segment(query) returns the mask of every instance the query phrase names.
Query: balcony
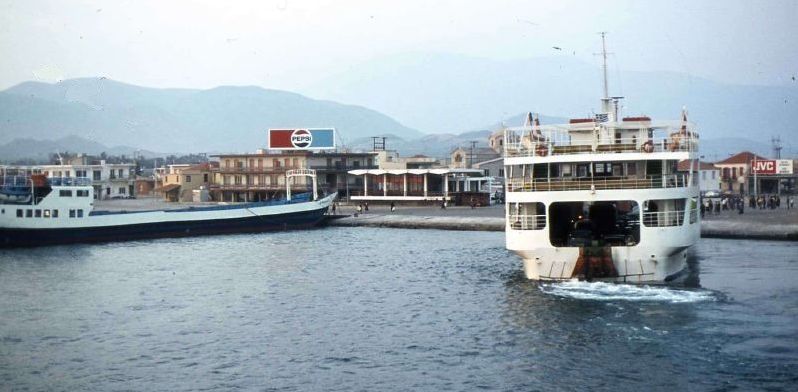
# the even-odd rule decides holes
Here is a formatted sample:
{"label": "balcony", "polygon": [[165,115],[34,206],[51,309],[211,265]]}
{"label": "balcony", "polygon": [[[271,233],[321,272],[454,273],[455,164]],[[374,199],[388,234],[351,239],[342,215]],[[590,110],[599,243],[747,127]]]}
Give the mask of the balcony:
{"label": "balcony", "polygon": [[600,178],[578,178],[526,179],[507,179],[507,188],[508,192],[526,192],[559,191],[600,190],[639,189],[668,188],[679,188],[686,187],[688,183],[688,174],[673,174],[675,175],[655,176],[650,176],[643,178],[610,177]]}
{"label": "balcony", "polygon": [[338,172],[354,170],[365,170],[378,169],[378,166],[374,165],[313,165],[309,167],[320,172]]}
{"label": "balcony", "polygon": [[245,174],[249,173],[260,174],[276,174],[283,173],[288,170],[305,169],[305,167],[301,165],[290,165],[288,166],[283,166],[275,167],[271,166],[265,167],[223,167],[212,169],[211,172],[216,172],[224,174]]}

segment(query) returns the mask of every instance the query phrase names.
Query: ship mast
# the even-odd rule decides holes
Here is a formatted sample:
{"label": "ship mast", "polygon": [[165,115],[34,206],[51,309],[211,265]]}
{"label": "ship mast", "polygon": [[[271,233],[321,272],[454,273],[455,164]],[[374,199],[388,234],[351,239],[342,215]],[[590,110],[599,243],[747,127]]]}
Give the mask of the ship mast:
{"label": "ship mast", "polygon": [[609,97],[608,80],[608,74],[607,55],[612,53],[608,53],[606,47],[606,32],[600,32],[602,43],[602,52],[600,53],[602,57],[603,83],[603,96],[601,100],[602,121],[609,121],[613,122],[618,120],[619,102],[623,97]]}
{"label": "ship mast", "polygon": [[605,37],[606,32],[600,32],[602,40],[602,46],[603,68],[603,99],[609,101],[608,86],[608,74],[607,59],[607,55]]}

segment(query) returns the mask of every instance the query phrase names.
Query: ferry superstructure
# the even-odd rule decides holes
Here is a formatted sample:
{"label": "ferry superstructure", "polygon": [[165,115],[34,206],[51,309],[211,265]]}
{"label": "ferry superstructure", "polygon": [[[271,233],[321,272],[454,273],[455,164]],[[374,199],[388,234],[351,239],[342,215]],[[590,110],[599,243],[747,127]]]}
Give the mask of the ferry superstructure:
{"label": "ferry superstructure", "polygon": [[117,241],[148,238],[189,236],[226,233],[269,231],[313,227],[319,223],[335,198],[336,194],[321,198],[317,197],[315,172],[309,168],[287,171],[286,176],[308,176],[313,178],[313,191],[292,196],[288,184],[285,198],[263,202],[226,204],[143,211],[94,211],[92,180],[85,178],[48,178],[42,174],[0,172],[0,247],[35,246],[84,242]]}
{"label": "ferry superstructure", "polygon": [[[645,116],[619,117],[619,97],[608,97],[605,72],[605,94],[601,102],[602,112],[589,118],[571,119],[568,124],[540,126],[538,118],[528,115],[525,126],[505,129],[504,144],[506,191],[506,247],[522,257],[526,278],[537,280],[563,280],[578,279],[626,282],[667,282],[683,277],[687,269],[687,252],[700,238],[698,167],[698,135],[683,109],[681,121],[656,122]],[[691,163],[688,172],[677,172],[678,162],[687,160]]]}

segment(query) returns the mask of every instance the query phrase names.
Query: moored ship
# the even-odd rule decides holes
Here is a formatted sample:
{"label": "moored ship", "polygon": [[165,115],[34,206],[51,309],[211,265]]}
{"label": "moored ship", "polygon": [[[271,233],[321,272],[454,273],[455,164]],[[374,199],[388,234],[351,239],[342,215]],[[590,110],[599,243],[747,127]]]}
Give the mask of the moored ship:
{"label": "moored ship", "polygon": [[47,178],[44,174],[4,171],[0,176],[0,247],[34,246],[86,242],[115,241],[165,237],[179,237],[212,234],[271,231],[312,227],[318,224],[335,198],[336,193],[322,198],[317,197],[315,171],[307,169],[287,171],[287,176],[307,176],[313,179],[313,191],[292,196],[290,186],[286,190],[286,197],[262,202],[195,206],[183,208],[140,211],[94,211],[94,190],[88,178],[62,177]]}
{"label": "moored ship", "polygon": [[[684,276],[687,269],[687,251],[700,237],[698,169],[698,136],[683,109],[681,121],[657,122],[646,116],[620,117],[619,97],[608,97],[606,76],[606,50],[605,55],[604,96],[601,101],[602,111],[589,118],[571,119],[568,124],[541,126],[537,118],[529,114],[524,126],[506,129],[504,137],[506,189],[506,245],[523,259],[525,275],[534,280],[564,280],[577,279],[628,282],[672,281]],[[677,171],[679,161],[690,162],[687,172]]]}

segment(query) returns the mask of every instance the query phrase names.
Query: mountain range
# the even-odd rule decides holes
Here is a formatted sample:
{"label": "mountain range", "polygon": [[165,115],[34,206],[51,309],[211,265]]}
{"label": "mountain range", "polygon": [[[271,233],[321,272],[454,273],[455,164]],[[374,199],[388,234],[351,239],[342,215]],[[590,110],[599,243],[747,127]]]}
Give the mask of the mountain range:
{"label": "mountain range", "polygon": [[[598,106],[600,71],[596,67],[565,56],[553,58],[499,61],[455,55],[410,54],[379,59],[356,66],[345,73],[309,85],[301,91],[306,95],[251,86],[223,86],[205,90],[142,87],[102,78],[69,79],[55,84],[25,82],[0,92],[0,161],[7,162],[23,158],[41,159],[56,151],[133,155],[134,150],[148,156],[197,152],[250,152],[266,146],[266,129],[286,127],[337,127],[337,145],[352,150],[371,150],[373,136],[388,136],[388,147],[406,155],[448,156],[452,149],[475,140],[485,146],[487,134],[503,125],[521,125],[526,111],[540,112],[542,124],[563,123],[570,117],[591,116]],[[740,86],[723,84],[679,73],[616,71],[613,80],[621,81],[613,91],[626,95],[623,111],[626,115],[646,114],[658,119],[677,119],[683,104],[689,107],[690,120],[697,124],[702,137],[701,150],[707,160],[721,160],[729,154],[746,149],[770,157],[769,137],[780,134],[785,143],[782,156],[798,156],[794,125],[798,120],[798,86]]]}
{"label": "mountain range", "polygon": [[[568,118],[589,116],[598,110],[602,93],[602,75],[599,66],[583,62],[568,54],[544,58],[526,58],[503,61],[453,54],[410,53],[379,58],[350,68],[345,72],[308,86],[301,91],[317,97],[353,104],[362,104],[398,119],[407,125],[425,132],[459,132],[528,111]],[[798,81],[784,86],[758,86],[725,84],[690,75],[688,63],[683,73],[623,71],[612,64],[620,62],[613,56],[609,72],[609,95],[627,97],[622,102],[625,115],[647,115],[659,120],[678,120],[683,106],[689,110],[689,119],[697,125],[703,138],[738,137],[766,141],[775,135],[796,137],[798,118]]]}
{"label": "mountain range", "polygon": [[101,78],[69,79],[56,84],[26,82],[0,92],[0,142],[7,142],[20,138],[53,140],[73,136],[108,145],[127,145],[155,151],[195,152],[200,151],[252,151],[266,146],[266,130],[270,128],[291,127],[337,127],[339,138],[344,141],[370,135],[376,132],[385,132],[408,138],[421,137],[421,132],[405,126],[383,114],[364,107],[308,98],[299,94],[250,86],[238,87],[226,86],[205,90],[183,89],[159,89],[135,86]]}

